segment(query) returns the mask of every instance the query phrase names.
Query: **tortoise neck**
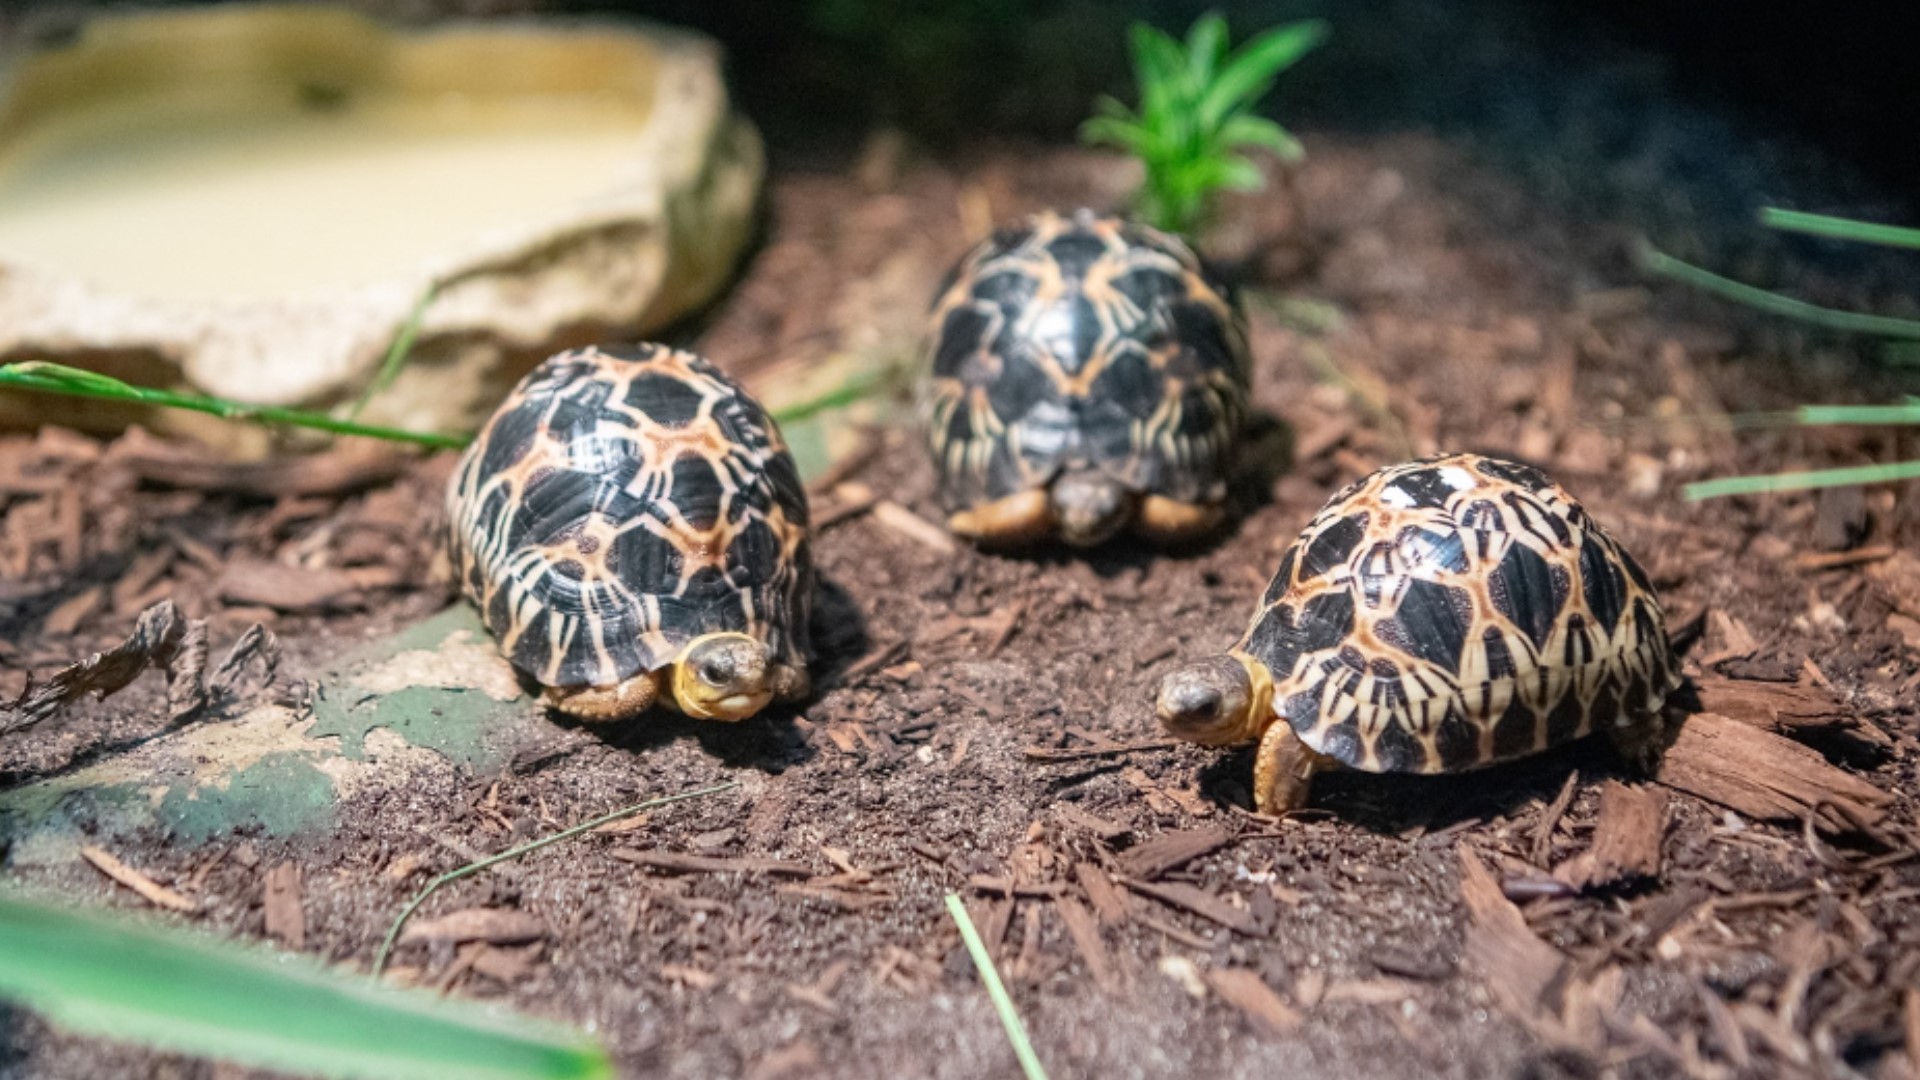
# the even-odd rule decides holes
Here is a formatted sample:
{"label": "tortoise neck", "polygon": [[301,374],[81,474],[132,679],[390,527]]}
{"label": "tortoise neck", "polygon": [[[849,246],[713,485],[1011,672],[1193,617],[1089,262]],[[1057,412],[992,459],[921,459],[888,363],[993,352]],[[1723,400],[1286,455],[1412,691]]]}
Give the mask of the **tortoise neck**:
{"label": "tortoise neck", "polygon": [[1246,728],[1243,736],[1248,739],[1257,739],[1263,734],[1272,718],[1274,684],[1272,676],[1264,663],[1236,649],[1231,654],[1245,669],[1248,679],[1249,703],[1245,720]]}

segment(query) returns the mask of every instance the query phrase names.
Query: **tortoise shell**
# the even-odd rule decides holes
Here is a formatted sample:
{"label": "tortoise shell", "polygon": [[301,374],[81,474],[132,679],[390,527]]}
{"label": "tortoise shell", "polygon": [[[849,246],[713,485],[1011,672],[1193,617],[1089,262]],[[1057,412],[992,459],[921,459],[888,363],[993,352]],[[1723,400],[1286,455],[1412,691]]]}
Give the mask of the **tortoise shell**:
{"label": "tortoise shell", "polygon": [[450,489],[451,552],[459,581],[512,663],[546,687],[608,686],[670,664],[684,644],[703,634],[736,630],[767,644],[776,660],[805,665],[813,572],[807,540],[808,511],[801,479],[773,421],[737,384],[701,356],[652,344],[626,348],[586,348],[558,354],[539,365],[515,388],[464,453]]}
{"label": "tortoise shell", "polygon": [[1264,664],[1274,680],[1273,708],[1312,750],[1363,771],[1433,773],[1460,770],[1518,757],[1657,710],[1679,680],[1660,606],[1642,569],[1570,494],[1534,467],[1458,453],[1385,468],[1336,493],[1287,552],[1238,650]]}
{"label": "tortoise shell", "polygon": [[927,431],[946,509],[958,510],[1044,486],[1066,467],[1095,468],[1137,493],[1161,495],[1183,503],[1219,502],[1225,496],[1225,469],[1246,408],[1249,365],[1245,329],[1231,294],[1179,239],[1148,227],[1084,210],[1069,218],[1046,212],[995,234],[962,258],[939,291],[932,309]]}

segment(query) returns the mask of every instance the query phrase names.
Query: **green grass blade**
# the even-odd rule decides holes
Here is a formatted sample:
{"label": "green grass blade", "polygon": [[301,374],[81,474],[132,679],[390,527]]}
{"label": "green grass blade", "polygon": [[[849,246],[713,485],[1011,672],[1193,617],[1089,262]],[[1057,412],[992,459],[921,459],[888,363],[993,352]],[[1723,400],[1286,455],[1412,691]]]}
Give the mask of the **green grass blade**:
{"label": "green grass blade", "polygon": [[0,994],[38,1010],[57,1022],[90,1034],[303,1075],[433,1080],[454,1076],[487,1080],[602,1078],[613,1074],[605,1052],[583,1036],[501,1011],[447,1002],[425,994],[378,989],[361,978],[333,975],[303,957],[274,955],[175,931],[0,893]]}
{"label": "green grass blade", "polygon": [[426,311],[437,295],[438,283],[432,283],[422,294],[411,309],[384,358],[381,366],[360,396],[347,412],[347,420],[356,419],[371,399],[391,385],[410,357],[413,346],[423,325]]}
{"label": "green grass blade", "polygon": [[1237,106],[1254,102],[1265,93],[1276,76],[1325,40],[1329,32],[1329,24],[1320,20],[1305,20],[1277,28],[1260,35],[1235,52],[1218,73],[1199,103],[1197,121],[1203,130],[1214,131]]}
{"label": "green grass blade", "polygon": [[1011,998],[1000,978],[987,949],[959,896],[949,892],[945,898],[947,910],[959,929],[964,943],[981,977],[1027,1080],[1047,1080],[1047,1074],[1035,1051]]}
{"label": "green grass blade", "polygon": [[1716,275],[1644,245],[1639,252],[1640,265],[1649,273],[1673,279],[1758,310],[1839,331],[1905,339],[1920,339],[1920,321],[1841,311],[1819,306]]}
{"label": "green grass blade", "polygon": [[1206,13],[1196,20],[1189,31],[1186,46],[1189,76],[1194,86],[1205,86],[1211,81],[1226,53],[1228,41],[1228,27],[1225,19],[1218,11]]}
{"label": "green grass blade", "polygon": [[1728,496],[1806,490],[1920,479],[1920,460],[1899,463],[1725,478],[1687,484],[1682,492],[1688,502]]}
{"label": "green grass blade", "polygon": [[136,386],[93,372],[48,362],[19,362],[0,367],[0,389],[15,389],[184,409],[230,419],[285,425],[445,449],[464,448],[471,436],[412,431],[355,423],[320,413],[270,406],[251,405],[215,398]]}
{"label": "green grass blade", "polygon": [[1801,426],[1872,425],[1897,425],[1920,424],[1920,404],[1909,403],[1904,405],[1834,406],[1803,406],[1796,413],[1796,423]]}
{"label": "green grass blade", "polygon": [[1920,229],[1885,225],[1826,215],[1768,207],[1760,212],[1760,224],[1774,229],[1822,237],[1888,246],[1920,249]]}

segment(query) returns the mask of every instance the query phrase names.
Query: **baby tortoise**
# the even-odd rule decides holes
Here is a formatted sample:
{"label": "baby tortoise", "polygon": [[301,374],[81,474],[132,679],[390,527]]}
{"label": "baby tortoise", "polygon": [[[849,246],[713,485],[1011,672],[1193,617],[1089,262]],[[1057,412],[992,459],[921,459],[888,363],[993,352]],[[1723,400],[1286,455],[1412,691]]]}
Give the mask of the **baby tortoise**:
{"label": "baby tortoise", "polygon": [[814,586],[805,495],[794,463],[771,419],[739,386],[702,357],[656,345],[580,349],[559,354],[538,365],[513,391],[461,458],[449,492],[452,555],[459,581],[514,666],[539,684],[551,706],[589,721],[635,716],[659,701],[691,717],[733,721],[808,692],[808,621]]}
{"label": "baby tortoise", "polygon": [[1668,739],[1661,706],[1680,680],[1659,604],[1642,569],[1566,491],[1534,467],[1458,453],[1385,468],[1335,494],[1286,553],[1245,636],[1227,655],[1192,664],[1166,677],[1158,694],[1158,717],[1170,734],[1209,746],[1258,740],[1253,794],[1258,811],[1278,815],[1303,806],[1314,770],[1335,764],[1375,773],[1439,773],[1465,770],[1529,754],[1601,729],[1629,762],[1650,772]]}
{"label": "baby tortoise", "polygon": [[1128,526],[1150,538],[1172,542],[1206,533],[1223,518],[1226,472],[1246,408],[1249,366],[1244,324],[1230,293],[1179,239],[1145,226],[1083,210],[1068,218],[1047,212],[996,233],[961,259],[941,289],[932,309],[927,431],[951,530],[982,541],[1016,543],[1056,536],[1078,547],[1100,543]]}

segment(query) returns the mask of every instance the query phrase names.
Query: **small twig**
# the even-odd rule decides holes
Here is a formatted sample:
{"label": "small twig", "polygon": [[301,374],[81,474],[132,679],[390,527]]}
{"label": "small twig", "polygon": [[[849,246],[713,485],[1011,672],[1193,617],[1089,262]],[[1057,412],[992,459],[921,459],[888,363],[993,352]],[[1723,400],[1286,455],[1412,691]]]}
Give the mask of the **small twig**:
{"label": "small twig", "polygon": [[1025,758],[1032,761],[1055,762],[1114,756],[1139,752],[1172,748],[1181,744],[1175,740],[1157,740],[1130,744],[1106,744],[1087,748],[1061,749],[1035,746],[1025,748],[1022,752]]}
{"label": "small twig", "polygon": [[567,840],[619,820],[659,806],[705,796],[740,786],[736,780],[717,785],[657,798],[623,808],[486,858],[475,861],[440,876],[427,884],[402,911],[390,928],[377,954],[372,970],[372,978],[379,979],[398,936],[407,921],[427,899],[443,886],[505,861],[515,859],[555,843]]}
{"label": "small twig", "polygon": [[1024,1026],[982,940],[958,894],[950,892],[945,897],[946,908],[959,929],[964,943],[983,981],[1027,1080],[1047,1080],[1047,1074],[1034,1051]]}

